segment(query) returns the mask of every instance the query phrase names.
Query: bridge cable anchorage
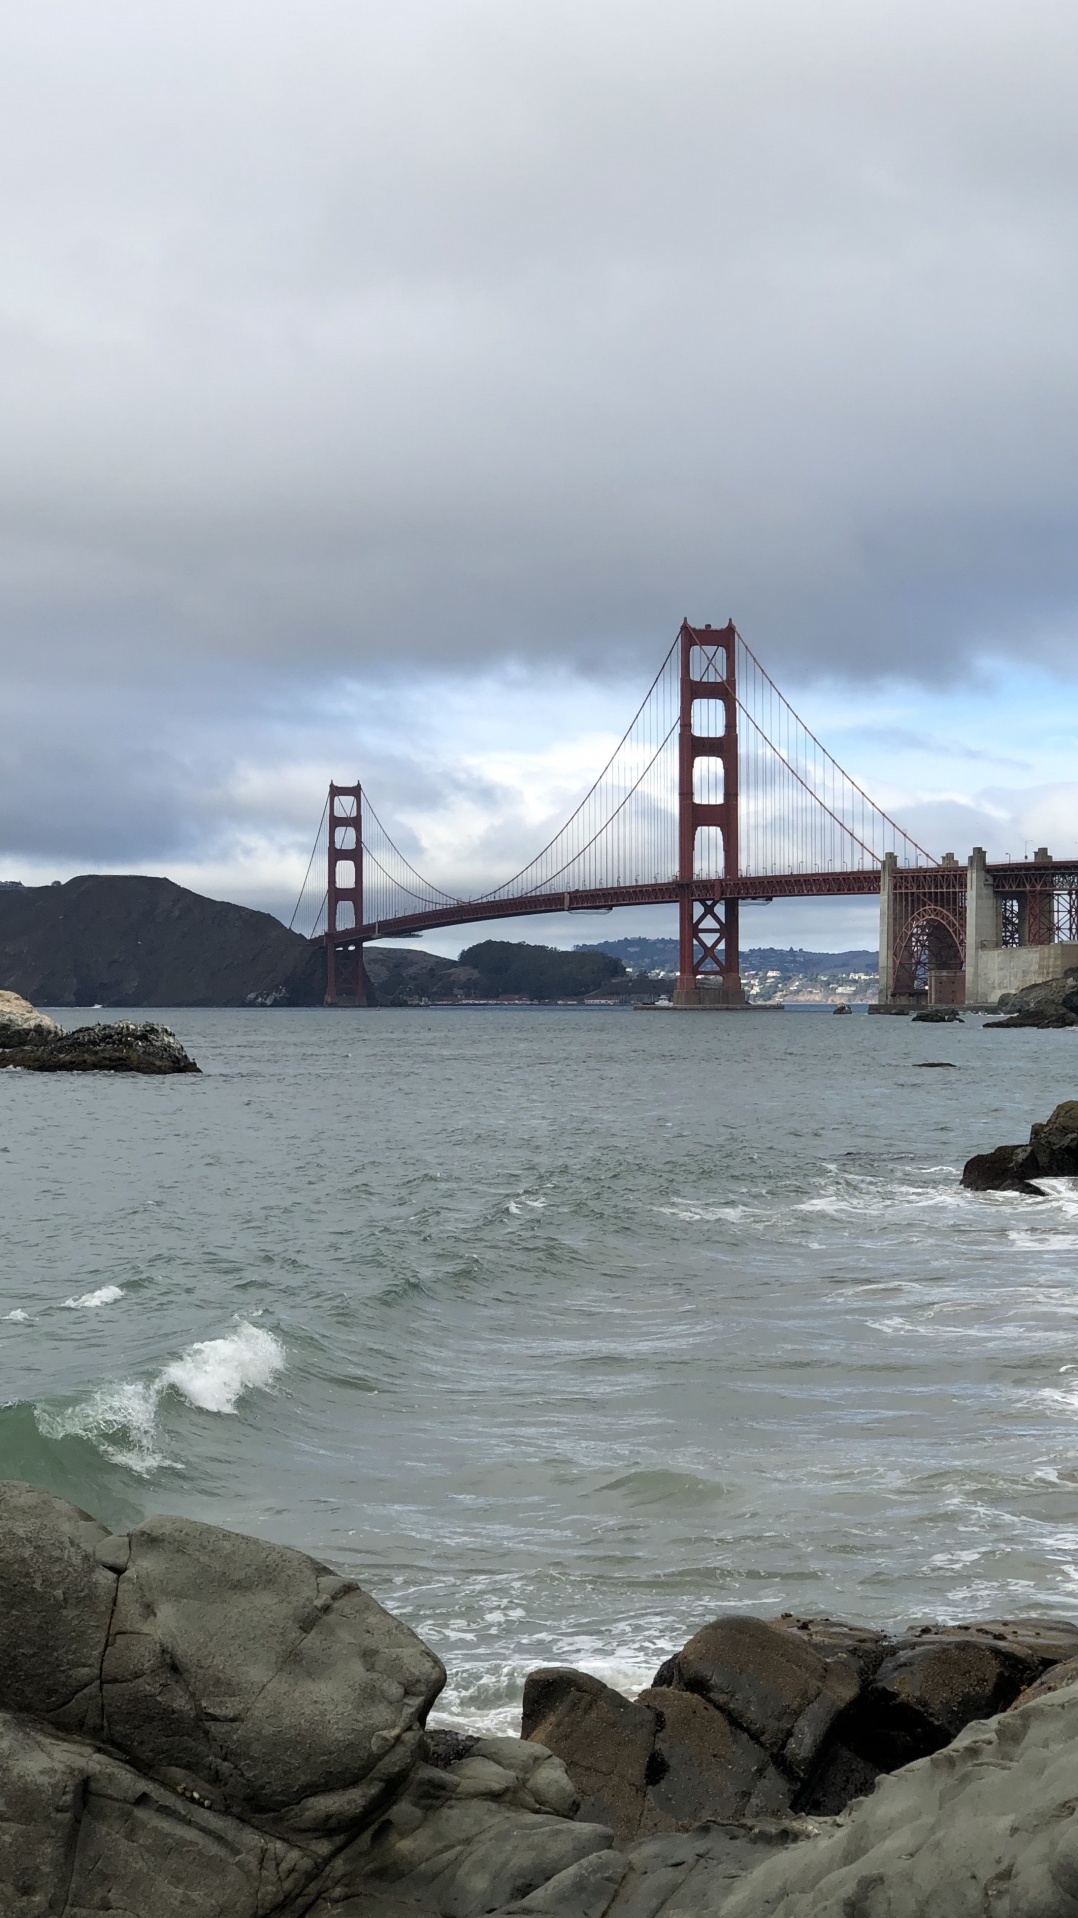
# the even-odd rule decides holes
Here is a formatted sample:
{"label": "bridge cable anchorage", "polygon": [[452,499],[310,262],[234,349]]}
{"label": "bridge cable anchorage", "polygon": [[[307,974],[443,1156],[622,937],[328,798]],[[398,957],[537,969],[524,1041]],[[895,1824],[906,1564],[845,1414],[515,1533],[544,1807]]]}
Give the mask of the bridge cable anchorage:
{"label": "bridge cable anchorage", "polygon": [[619,743],[570,816],[536,856],[501,885],[474,897],[462,898],[428,881],[400,850],[359,785],[333,788],[327,888],[312,885],[318,838],[292,922],[310,928],[308,935],[356,952],[366,939],[418,932],[431,927],[531,914],[680,900],[686,926],[696,921],[715,966],[694,966],[693,977],[737,979],[737,898],[874,892],[885,855],[907,867],[936,868],[937,862],[848,775],[794,710],[734,626],[694,628],[685,622]]}

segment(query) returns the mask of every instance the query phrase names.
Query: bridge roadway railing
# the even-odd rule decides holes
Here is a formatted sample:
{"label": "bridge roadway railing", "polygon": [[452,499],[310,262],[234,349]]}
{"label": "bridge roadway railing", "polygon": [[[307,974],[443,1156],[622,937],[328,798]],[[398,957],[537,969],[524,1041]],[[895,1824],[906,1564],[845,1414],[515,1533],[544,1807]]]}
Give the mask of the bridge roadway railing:
{"label": "bridge roadway railing", "polygon": [[[381,920],[365,922],[359,926],[319,935],[316,942],[340,947],[451,926],[554,913],[603,912],[619,907],[672,903],[681,899],[685,890],[683,882],[672,880],[652,884],[526,894],[517,897],[464,901]],[[840,872],[779,874],[721,879],[700,878],[691,882],[690,898],[709,899],[718,889],[725,897],[766,902],[779,897],[878,896],[880,887],[879,868]]]}

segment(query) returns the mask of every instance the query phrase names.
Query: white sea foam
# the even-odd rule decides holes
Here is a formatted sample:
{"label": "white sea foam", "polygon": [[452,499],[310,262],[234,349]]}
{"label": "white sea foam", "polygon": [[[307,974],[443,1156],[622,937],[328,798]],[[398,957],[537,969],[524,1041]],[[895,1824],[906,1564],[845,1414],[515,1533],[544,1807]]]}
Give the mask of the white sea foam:
{"label": "white sea foam", "polygon": [[723,1220],[738,1222],[749,1216],[749,1207],[735,1203],[711,1207],[695,1205],[690,1201],[683,1201],[653,1208],[658,1214],[675,1217],[689,1223],[712,1222]]}
{"label": "white sea foam", "polygon": [[121,1288],[113,1283],[76,1297],[70,1297],[62,1302],[62,1308],[71,1309],[94,1308],[114,1303],[124,1296]]}
{"label": "white sea foam", "polygon": [[172,1387],[200,1409],[223,1414],[234,1414],[239,1399],[246,1390],[267,1387],[284,1367],[285,1357],[281,1342],[271,1333],[241,1320],[235,1332],[223,1338],[195,1343],[162,1372],[159,1383],[161,1390]]}
{"label": "white sea foam", "polygon": [[172,1389],[199,1409],[220,1414],[234,1414],[243,1392],[269,1386],[285,1365],[284,1347],[274,1335],[241,1319],[233,1332],[219,1339],[195,1342],[151,1381],[123,1381],[101,1387],[85,1400],[58,1413],[38,1406],[34,1414],[39,1428],[48,1438],[81,1437],[93,1443],[108,1459],[144,1475],[174,1463],[162,1454],[157,1423],[160,1401]]}
{"label": "white sea foam", "polygon": [[9,1321],[19,1323],[29,1323],[29,1314],[20,1308],[15,1308],[5,1315],[5,1321]]}
{"label": "white sea foam", "polygon": [[38,1406],[34,1414],[41,1433],[50,1438],[78,1437],[90,1441],[108,1459],[144,1475],[170,1463],[157,1449],[156,1412],[160,1391],[158,1382],[123,1381],[97,1389],[87,1400],[56,1414]]}
{"label": "white sea foam", "polygon": [[933,1336],[937,1329],[929,1325],[911,1321],[898,1316],[893,1316],[883,1319],[870,1319],[866,1322],[870,1328],[889,1334],[912,1334],[922,1336]]}

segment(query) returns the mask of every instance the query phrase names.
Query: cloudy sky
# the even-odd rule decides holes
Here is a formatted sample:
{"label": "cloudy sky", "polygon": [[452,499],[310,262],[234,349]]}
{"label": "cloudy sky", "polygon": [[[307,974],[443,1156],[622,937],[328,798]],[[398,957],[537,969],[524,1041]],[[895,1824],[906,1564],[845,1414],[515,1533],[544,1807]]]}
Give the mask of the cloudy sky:
{"label": "cloudy sky", "polygon": [[[837,758],[933,849],[1078,852],[1078,11],[1061,0],[647,0],[42,0],[0,0],[0,637],[7,723],[0,731],[0,875],[36,882],[89,870],[161,871],[206,891],[290,914],[329,779],[359,776],[435,881],[484,889],[524,860],[573,805],[629,719],[683,615],[737,625]],[[822,904],[747,914],[746,939],[829,946],[872,937],[872,909]],[[666,925],[626,915],[548,929],[560,941]]]}

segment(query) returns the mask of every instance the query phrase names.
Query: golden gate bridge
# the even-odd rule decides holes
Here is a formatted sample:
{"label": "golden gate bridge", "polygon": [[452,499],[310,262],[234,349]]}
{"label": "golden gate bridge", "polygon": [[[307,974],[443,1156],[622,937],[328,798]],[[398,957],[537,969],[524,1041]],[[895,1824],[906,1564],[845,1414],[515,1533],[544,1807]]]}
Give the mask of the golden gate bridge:
{"label": "golden gate bridge", "polygon": [[[801,720],[735,627],[692,627],[686,619],[618,747],[568,820],[531,862],[494,889],[466,900],[426,880],[398,848],[360,784],[331,786],[291,926],[326,948],[326,1004],[359,1006],[368,1003],[362,947],[370,941],[502,918],[676,902],[679,909],[679,962],[675,1005],[718,1008],[745,1005],[739,958],[739,906],[745,900],[887,894],[887,946],[880,963],[889,996],[959,1001],[964,995],[966,867],[933,856],[867,795]],[[999,892],[1003,944],[1012,923],[1014,944],[1078,937],[1078,866],[1045,855],[1028,864],[984,868],[988,885]]]}

